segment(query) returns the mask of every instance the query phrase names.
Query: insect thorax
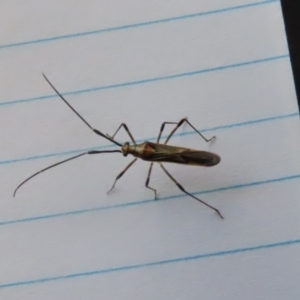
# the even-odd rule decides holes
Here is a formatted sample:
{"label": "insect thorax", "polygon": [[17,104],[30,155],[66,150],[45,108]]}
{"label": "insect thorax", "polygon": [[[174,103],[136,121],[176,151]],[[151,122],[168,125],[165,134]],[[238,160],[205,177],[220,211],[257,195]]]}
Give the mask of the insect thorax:
{"label": "insect thorax", "polygon": [[142,158],[140,159],[147,160],[151,160],[155,151],[155,150],[152,146],[152,144],[146,141],[146,142],[140,144],[134,145],[130,145],[129,142],[124,143],[124,144],[121,149],[124,156],[126,156],[129,154],[133,155],[135,157]]}

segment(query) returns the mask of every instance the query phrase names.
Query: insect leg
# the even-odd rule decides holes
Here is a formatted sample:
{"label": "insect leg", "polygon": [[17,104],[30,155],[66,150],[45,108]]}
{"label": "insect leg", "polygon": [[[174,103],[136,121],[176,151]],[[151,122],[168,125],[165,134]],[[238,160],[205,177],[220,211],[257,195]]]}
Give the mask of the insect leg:
{"label": "insect leg", "polygon": [[105,135],[98,130],[93,128],[76,110],[70,105],[67,101],[58,91],[49,80],[45,75],[44,73],[43,76],[48,83],[56,93],[77,116],[89,127],[92,131],[98,135],[99,135],[107,139],[117,145],[121,147],[122,145],[111,138]]}
{"label": "insect leg", "polygon": [[113,184],[111,189],[106,193],[108,193],[112,190],[113,190],[118,179],[120,179],[127,170],[137,161],[137,158],[134,159],[134,160],[129,163],[126,167],[116,178]]}
{"label": "insect leg", "polygon": [[153,192],[154,190],[155,195],[155,199],[157,199],[157,194],[156,189],[153,188],[148,186],[150,179],[150,177],[153,165],[153,162],[151,162],[147,177],[145,184],[146,188],[151,189]]}
{"label": "insect leg", "polygon": [[[185,122],[189,124],[206,142],[208,142],[213,141],[211,140],[215,139],[215,136],[211,137],[213,138],[207,139],[187,120],[187,118],[185,118],[181,119],[178,123],[174,123],[178,125],[172,130],[172,131],[167,138],[164,144],[167,144],[170,139],[177,129]],[[166,121],[165,123],[167,123]],[[163,124],[164,126],[164,123]]]}
{"label": "insect leg", "polygon": [[157,143],[159,143],[161,136],[165,126],[165,124],[179,124],[176,122],[163,122],[160,129],[159,135],[157,139]]}
{"label": "insect leg", "polygon": [[80,157],[84,155],[91,154],[110,153],[118,152],[122,153],[122,151],[120,150],[107,150],[101,151],[95,150],[91,150],[77,155],[64,160],[56,163],[47,167],[32,175],[26,179],[20,184],[18,186],[15,190],[13,196],[15,196],[17,191],[21,186],[34,177],[43,172],[54,167],[67,162],[71,160],[73,160]]}
{"label": "insect leg", "polygon": [[219,210],[205,202],[191,194],[184,189],[176,180],[166,169],[162,164],[161,162],[160,165],[163,170],[167,175],[177,186],[181,191],[193,198],[205,205],[217,212],[219,216],[223,219],[223,217],[220,212]]}
{"label": "insect leg", "polygon": [[122,123],[118,128],[114,134],[113,136],[109,136],[107,133],[106,136],[112,139],[114,139],[115,136],[120,129],[121,127],[125,127],[124,128],[129,136],[134,145],[136,145],[136,143],[133,137],[126,124],[124,123]]}

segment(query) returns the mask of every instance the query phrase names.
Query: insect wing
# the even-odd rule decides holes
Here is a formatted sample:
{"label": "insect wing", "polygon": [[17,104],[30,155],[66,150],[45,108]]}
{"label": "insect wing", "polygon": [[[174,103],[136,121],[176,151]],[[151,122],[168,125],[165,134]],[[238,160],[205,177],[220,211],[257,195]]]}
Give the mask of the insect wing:
{"label": "insect wing", "polygon": [[220,161],[220,157],[214,153],[186,148],[166,145],[161,144],[157,144],[151,143],[151,147],[155,150],[151,161],[162,162],[167,162],[183,164],[202,166],[212,166],[218,164]]}
{"label": "insect wing", "polygon": [[220,161],[220,157],[217,155],[213,153],[205,151],[196,151],[192,150],[190,151],[185,151],[180,154],[181,158],[188,162],[187,163],[187,164],[194,165],[209,166],[213,166],[219,163]]}

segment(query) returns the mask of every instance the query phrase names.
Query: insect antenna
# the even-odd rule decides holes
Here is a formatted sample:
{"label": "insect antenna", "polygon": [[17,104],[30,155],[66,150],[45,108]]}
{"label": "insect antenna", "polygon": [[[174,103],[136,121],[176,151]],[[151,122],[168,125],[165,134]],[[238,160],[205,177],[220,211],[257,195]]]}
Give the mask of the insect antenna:
{"label": "insect antenna", "polygon": [[68,106],[88,127],[94,132],[98,135],[102,136],[103,137],[113,143],[121,147],[123,145],[117,142],[113,139],[99,131],[100,130],[95,129],[79,114],[68,102],[60,93],[54,86],[46,76],[43,72],[42,74],[43,76],[48,83],[56,93]]}
{"label": "insect antenna", "polygon": [[41,173],[47,170],[57,166],[61,164],[65,163],[71,160],[73,160],[80,157],[84,155],[91,154],[111,153],[115,153],[117,152],[122,153],[122,151],[120,150],[105,150],[101,151],[95,150],[90,150],[92,151],[85,152],[69,158],[62,161],[58,162],[43,169],[35,173],[26,179],[18,185],[14,192],[13,197],[15,197],[17,190],[23,185],[31,179]]}

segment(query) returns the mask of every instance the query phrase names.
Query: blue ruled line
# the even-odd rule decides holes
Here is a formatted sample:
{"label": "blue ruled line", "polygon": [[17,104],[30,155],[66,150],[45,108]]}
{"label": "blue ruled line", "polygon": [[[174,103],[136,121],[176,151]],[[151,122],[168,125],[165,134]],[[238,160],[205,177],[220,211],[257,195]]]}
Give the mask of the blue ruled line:
{"label": "blue ruled line", "polygon": [[[0,226],[5,226],[19,223],[23,223],[42,220],[56,218],[78,215],[100,211],[108,210],[112,209],[125,208],[140,205],[147,204],[159,201],[171,200],[184,197],[188,197],[184,193],[178,194],[165,197],[161,197],[156,200],[152,199],[141,200],[134,202],[128,202],[121,204],[112,205],[72,211],[65,212],[53,214],[39,216],[20,219],[4,221],[0,222]],[[213,193],[230,190],[239,189],[255,186],[275,183],[293,180],[300,179],[300,174],[296,174],[294,175],[288,176],[259,181],[257,181],[241,184],[213,189],[209,190],[199,191],[192,194],[194,195],[199,195]]]}
{"label": "blue ruled line", "polygon": [[[237,127],[245,126],[250,125],[267,122],[296,117],[299,117],[299,113],[295,111],[295,113],[280,115],[275,116],[266,118],[262,118],[243,122],[235,123],[224,125],[203,129],[199,129],[199,131],[203,132],[218,131],[216,130],[231,129]],[[7,164],[15,163],[24,161],[40,159],[51,157],[70,155],[88,151],[93,149],[96,150],[114,147],[114,145],[106,145],[100,147],[96,146],[89,148],[84,148],[67,151],[40,155],[36,155],[28,157],[10,159],[8,160],[4,160],[0,161],[0,165]],[[174,137],[179,136],[183,136],[187,135],[196,134],[195,130],[176,134],[174,134]],[[145,141],[145,140],[150,141],[155,141],[158,137],[150,137],[152,138],[141,139],[135,140],[139,143]],[[167,138],[167,134],[161,137],[163,139]]]}
{"label": "blue ruled line", "polygon": [[250,3],[248,4],[235,6],[219,9],[191,14],[156,20],[130,24],[108,28],[101,29],[64,35],[38,39],[26,41],[7,44],[0,45],[0,50],[9,48],[18,47],[24,46],[32,44],[37,44],[51,42],[61,40],[81,37],[100,34],[105,33],[124,30],[153,25],[171,22],[200,17],[202,17],[215,14],[224,13],[231,11],[250,8],[252,7],[264,5],[276,2],[279,2],[279,0],[269,0],[265,1]]}
{"label": "blue ruled line", "polygon": [[[151,78],[134,81],[128,82],[119,83],[110,85],[102,86],[74,91],[69,92],[61,93],[63,96],[84,94],[108,89],[120,88],[128,86],[138,85],[167,80],[170,80],[185,77],[198,75],[212,72],[221,71],[228,69],[242,67],[244,66],[268,62],[282,59],[289,58],[288,54],[281,55],[270,57],[249,61],[210,68],[176,74]],[[50,95],[47,95],[36,97],[22,99],[10,101],[1,102],[0,106],[12,105],[36,101],[46,100],[58,97],[55,93]]]}
{"label": "blue ruled line", "polygon": [[169,265],[175,263],[193,261],[197,260],[236,254],[254,251],[276,248],[280,247],[296,245],[300,244],[300,239],[292,240],[255,246],[250,247],[238,248],[222,251],[213,252],[195,255],[176,258],[167,259],[163,260],[123,266],[96,270],[78,273],[72,273],[64,275],[59,276],[47,277],[31,280],[20,281],[9,283],[0,284],[0,289],[31,285],[44,283],[63,280],[68,280],[76,278],[100,275],[108,273],[118,272],[151,267],[157,267],[165,265]]}

